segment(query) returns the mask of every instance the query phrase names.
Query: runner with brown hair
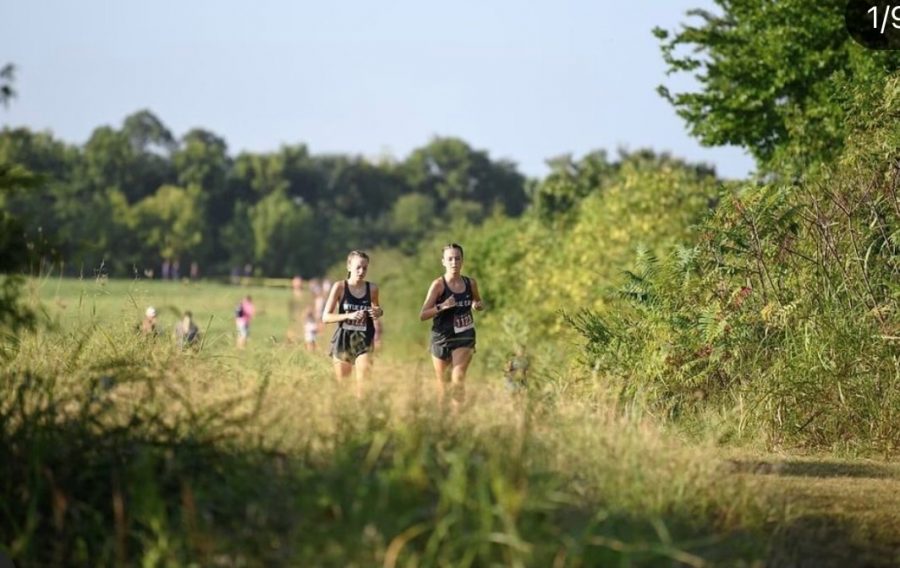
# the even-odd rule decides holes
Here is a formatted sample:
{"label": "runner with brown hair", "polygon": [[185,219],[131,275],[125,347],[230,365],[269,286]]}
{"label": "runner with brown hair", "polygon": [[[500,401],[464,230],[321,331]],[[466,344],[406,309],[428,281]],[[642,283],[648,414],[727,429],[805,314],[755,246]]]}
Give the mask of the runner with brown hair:
{"label": "runner with brown hair", "polygon": [[375,332],[374,319],[383,316],[383,311],[379,304],[379,289],[375,284],[365,280],[369,264],[369,257],[365,252],[354,250],[347,257],[348,279],[335,283],[331,289],[322,316],[323,323],[337,323],[338,326],[332,338],[330,353],[333,359],[336,375],[339,380],[347,377],[355,365],[357,379],[361,381],[367,378],[371,365],[371,354]]}
{"label": "runner with brown hair", "polygon": [[465,376],[475,350],[476,340],[475,325],[472,310],[483,310],[484,306],[475,279],[462,275],[463,249],[460,244],[450,243],[443,247],[442,256],[443,276],[435,279],[431,284],[420,313],[420,320],[425,321],[433,318],[431,337],[431,354],[440,394],[442,398],[446,387],[448,368],[454,401],[462,401],[465,395],[464,388]]}

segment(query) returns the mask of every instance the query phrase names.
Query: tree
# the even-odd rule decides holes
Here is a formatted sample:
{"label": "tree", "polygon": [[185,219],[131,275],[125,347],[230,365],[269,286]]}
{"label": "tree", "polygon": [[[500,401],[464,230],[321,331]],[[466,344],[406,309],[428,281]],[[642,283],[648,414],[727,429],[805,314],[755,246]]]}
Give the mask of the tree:
{"label": "tree", "polygon": [[35,183],[0,198],[3,209],[22,219],[28,219],[24,229],[32,241],[41,242],[49,238],[59,243],[57,236],[60,226],[60,209],[66,205],[71,175],[78,158],[77,149],[54,139],[49,133],[33,133],[25,128],[3,129],[0,133],[0,162],[19,165],[28,171],[41,173],[35,179]]}
{"label": "tree", "polygon": [[412,193],[400,197],[394,203],[390,217],[390,228],[397,242],[409,252],[414,251],[421,240],[434,226],[435,212],[435,203],[432,197],[417,193]]}
{"label": "tree", "polygon": [[325,194],[322,205],[348,218],[371,220],[388,211],[398,196],[406,190],[403,179],[390,168],[382,168],[372,164],[361,158],[341,155],[328,155],[315,158],[315,163],[324,181]]}
{"label": "tree", "polygon": [[[13,333],[20,329],[33,327],[36,320],[35,311],[21,303],[23,279],[20,272],[27,268],[32,258],[33,244],[27,235],[23,220],[9,211],[5,206],[0,211],[0,330]],[[0,161],[0,205],[5,197],[17,191],[36,186],[39,180],[33,174],[23,167]]]}
{"label": "tree", "polygon": [[[9,332],[9,337],[14,337],[15,332],[20,329],[33,327],[36,321],[36,311],[21,303],[23,278],[19,272],[27,267],[32,256],[33,244],[27,237],[23,220],[4,207],[0,207],[0,329]],[[0,157],[0,204],[14,192],[36,187],[39,179],[23,166],[12,163]],[[12,86],[14,66],[7,64],[0,72],[0,100],[5,106],[14,93]]]}
{"label": "tree", "polygon": [[285,195],[284,191],[275,191],[259,201],[250,211],[250,224],[253,232],[254,254],[258,266],[262,268],[265,274],[286,276],[291,274],[310,273],[309,266],[317,263],[315,257],[320,254],[322,243],[318,238],[313,222],[314,218],[312,209],[307,205],[292,200]]}
{"label": "tree", "polygon": [[[523,177],[510,162],[492,160],[460,139],[436,139],[401,163],[340,154],[313,155],[304,144],[286,145],[271,153],[242,153],[232,160],[225,140],[211,131],[195,127],[177,141],[162,121],[147,109],[126,116],[121,127],[98,126],[81,148],[54,139],[50,133],[34,133],[25,128],[0,132],[0,161],[18,164],[41,175],[39,185],[0,199],[1,206],[18,217],[27,217],[32,245],[46,236],[55,236],[67,267],[109,270],[133,275],[139,267],[158,261],[160,256],[173,260],[184,253],[203,264],[205,273],[226,272],[230,268],[251,262],[268,273],[290,274],[289,264],[311,274],[327,268],[335,254],[339,257],[349,248],[365,248],[401,242],[410,249],[435,226],[431,220],[438,214],[466,223],[479,223],[498,210],[520,214],[528,201]],[[293,235],[306,235],[320,246],[291,252]]]}
{"label": "tree", "polygon": [[176,260],[195,251],[202,242],[204,230],[204,219],[200,187],[194,186],[183,188],[167,185],[162,187],[153,195],[142,200],[134,206],[135,230],[145,245],[161,258],[168,260]]}
{"label": "tree", "polygon": [[34,172],[40,172],[43,176],[55,180],[63,180],[70,176],[78,154],[77,148],[54,139],[49,132],[32,132],[26,128],[19,128],[11,129],[5,128],[0,134],[0,158],[11,163],[16,163]]}
{"label": "tree", "polygon": [[551,169],[551,173],[538,184],[534,199],[537,212],[545,221],[573,210],[578,203],[592,193],[600,191],[613,180],[618,169],[618,164],[610,163],[606,152],[601,150],[590,153],[577,162],[568,154],[547,161]]}
{"label": "tree", "polygon": [[564,155],[548,161],[552,172],[538,183],[534,191],[535,211],[544,222],[559,219],[573,221],[573,213],[577,213],[582,202],[589,196],[603,192],[613,185],[622,183],[627,173],[642,172],[650,174],[675,170],[692,176],[699,180],[706,178],[711,181],[716,177],[714,168],[705,164],[689,163],[665,153],[658,153],[647,148],[634,151],[619,150],[618,160],[610,161],[605,150],[590,152],[578,161],[574,160],[571,155]]}
{"label": "tree", "polygon": [[456,200],[471,201],[481,204],[484,216],[490,213],[495,204],[499,204],[508,215],[520,215],[528,202],[524,187],[524,177],[517,172],[514,164],[506,161],[492,162],[486,152],[475,150],[459,138],[434,138],[429,144],[412,152],[402,165],[401,169],[412,191],[430,196],[435,199],[439,211],[443,211],[449,202]]}
{"label": "tree", "polygon": [[178,182],[182,187],[195,186],[202,188],[207,195],[214,195],[220,198],[225,189],[226,180],[231,163],[227,153],[227,144],[225,140],[212,132],[197,128],[191,130],[182,137],[180,147],[172,154],[172,160]]}
{"label": "tree", "polygon": [[126,117],[123,123],[122,132],[137,153],[152,153],[167,156],[171,154],[177,147],[174,137],[161,120],[148,110],[144,109]]}
{"label": "tree", "polygon": [[170,157],[177,147],[174,137],[161,120],[148,110],[142,110],[126,117],[121,130],[121,134],[132,149],[131,161],[128,165],[134,186],[121,188],[132,202],[152,194],[158,190],[162,185],[175,183],[175,174]]}
{"label": "tree", "polygon": [[297,199],[316,208],[327,196],[326,172],[321,168],[319,159],[311,155],[305,144],[296,144],[294,145],[285,145],[280,148],[278,155],[283,164],[283,175],[288,184],[287,188],[288,196],[293,199]]}
{"label": "tree", "polygon": [[126,118],[121,131],[105,126],[95,129],[84,148],[84,166],[86,170],[83,175],[97,192],[113,187],[121,190],[132,204],[154,193],[160,186],[176,181],[169,154],[175,147],[171,134],[150,111],[140,111]]}
{"label": "tree", "polygon": [[239,199],[246,199],[253,203],[275,192],[284,191],[288,188],[289,183],[284,174],[284,160],[279,156],[272,154],[257,154],[244,152],[237,156],[234,164],[233,173],[235,193]]}
{"label": "tree", "polygon": [[10,100],[15,97],[15,91],[13,87],[13,83],[15,75],[15,67],[11,64],[5,64],[0,70],[0,104],[7,106]]}
{"label": "tree", "polygon": [[691,74],[700,86],[695,92],[672,93],[664,85],[658,89],[674,106],[693,134],[705,145],[736,145],[748,149],[764,170],[784,169],[796,172],[808,165],[833,158],[839,152],[845,138],[850,87],[869,84],[879,88],[886,74],[899,66],[900,52],[872,52],[856,44],[846,31],[843,16],[846,0],[828,0],[811,5],[807,0],[715,0],[722,14],[697,9],[687,13],[699,22],[672,32],[658,28],[653,31],[660,40],[669,74],[682,72]]}
{"label": "tree", "polygon": [[203,264],[207,270],[216,268],[216,261],[222,262],[227,255],[220,232],[229,222],[233,213],[236,199],[232,192],[229,177],[232,166],[232,161],[227,152],[227,145],[224,139],[207,130],[195,128],[184,135],[178,148],[172,155],[172,165],[180,187],[195,187],[200,189],[205,213],[204,224],[206,231],[203,237],[203,251],[196,250],[194,259]]}
{"label": "tree", "polygon": [[233,213],[230,219],[219,231],[219,242],[226,258],[220,260],[220,264],[231,269],[240,267],[254,259],[254,246],[253,229],[250,218],[250,205],[240,201],[234,204]]}

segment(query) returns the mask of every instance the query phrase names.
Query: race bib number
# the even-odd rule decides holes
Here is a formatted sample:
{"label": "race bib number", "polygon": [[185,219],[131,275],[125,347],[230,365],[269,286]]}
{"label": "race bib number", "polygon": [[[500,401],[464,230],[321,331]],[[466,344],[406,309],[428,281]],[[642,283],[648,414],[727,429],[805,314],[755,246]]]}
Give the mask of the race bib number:
{"label": "race bib number", "polygon": [[365,321],[362,323],[356,323],[344,322],[343,329],[350,331],[360,331],[365,332],[367,328]]}
{"label": "race bib number", "polygon": [[474,328],[474,321],[471,312],[468,312],[454,316],[453,327],[455,333],[460,333]]}
{"label": "race bib number", "polygon": [[350,331],[360,331],[365,332],[367,329],[367,318],[363,318],[362,321],[350,320],[343,322],[343,329]]}

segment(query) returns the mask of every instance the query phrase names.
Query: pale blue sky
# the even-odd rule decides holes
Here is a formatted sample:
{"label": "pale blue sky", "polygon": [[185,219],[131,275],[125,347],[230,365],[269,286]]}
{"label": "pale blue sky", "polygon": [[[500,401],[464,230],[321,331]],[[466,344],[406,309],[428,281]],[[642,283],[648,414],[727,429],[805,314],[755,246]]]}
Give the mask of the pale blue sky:
{"label": "pale blue sky", "polygon": [[33,0],[7,3],[0,9],[0,65],[10,61],[18,65],[17,98],[0,116],[3,124],[49,130],[65,141],[83,143],[95,127],[106,124],[119,126],[126,115],[148,107],[178,136],[199,125],[226,138],[232,155],[242,150],[269,151],[284,143],[305,142],[314,153],[340,152],[372,156],[388,153],[400,159],[435,135],[456,135],[495,158],[510,158],[527,175],[546,174],[545,159],[564,153],[583,154],[591,150],[648,147],[716,165],[721,176],[742,178],[754,167],[751,159],[738,148],[704,148],[688,135],[682,121],[654,89],[662,82],[678,87],[689,83],[666,78],[657,40],[650,34],[654,24],[670,28],[684,21],[687,8],[712,6],[711,0],[533,1],[492,0],[344,2],[183,0],[140,2],[124,0]]}

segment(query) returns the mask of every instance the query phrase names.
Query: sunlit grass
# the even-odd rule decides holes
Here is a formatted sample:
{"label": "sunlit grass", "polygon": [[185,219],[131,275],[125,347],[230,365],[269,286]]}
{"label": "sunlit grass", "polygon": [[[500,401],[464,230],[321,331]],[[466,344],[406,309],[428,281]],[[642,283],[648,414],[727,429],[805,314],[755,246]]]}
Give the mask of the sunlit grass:
{"label": "sunlit grass", "polygon": [[[230,307],[245,290],[216,285],[44,280],[38,285],[56,327],[22,337],[3,365],[3,451],[10,468],[5,478],[2,535],[15,559],[48,564],[243,565],[594,565],[611,563],[704,565],[711,561],[745,562],[765,554],[757,531],[765,521],[764,504],[732,479],[724,478],[713,450],[682,445],[637,413],[623,413],[606,404],[602,392],[586,399],[551,387],[513,395],[490,370],[472,377],[463,404],[438,400],[429,365],[388,355],[377,359],[372,380],[358,389],[355,383],[337,384],[325,357],[279,340],[287,323],[286,290],[251,290],[261,310],[249,349],[236,352],[230,333]],[[176,312],[189,307],[203,322],[207,341],[199,352],[179,352],[168,334],[155,339],[138,337],[133,326],[148,303],[174,322]]]}

